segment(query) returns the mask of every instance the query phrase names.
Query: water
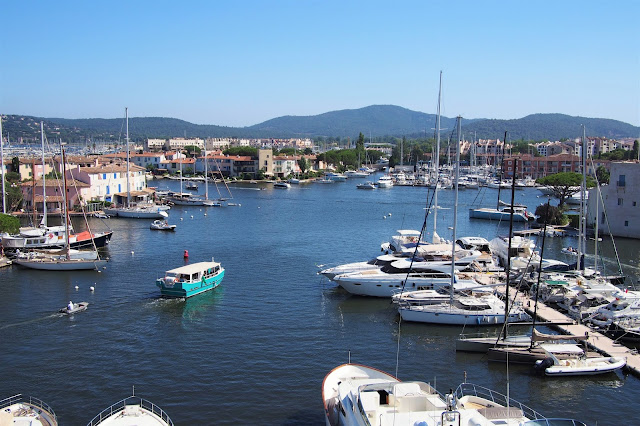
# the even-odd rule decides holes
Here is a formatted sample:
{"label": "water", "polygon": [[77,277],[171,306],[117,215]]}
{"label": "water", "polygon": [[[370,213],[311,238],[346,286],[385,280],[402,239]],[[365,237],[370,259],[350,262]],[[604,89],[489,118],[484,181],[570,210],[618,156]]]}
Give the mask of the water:
{"label": "water", "polygon": [[[111,260],[103,272],[52,273],[26,270],[13,266],[0,271],[1,398],[19,393],[40,397],[54,408],[62,425],[84,425],[102,409],[134,392],[162,407],[177,424],[324,424],[321,396],[322,379],[333,368],[350,360],[395,373],[397,351],[399,347],[398,375],[401,379],[431,381],[442,393],[457,386],[467,374],[468,381],[506,393],[508,377],[511,396],[549,416],[573,416],[593,424],[623,423],[635,413],[634,404],[640,396],[640,381],[619,373],[595,378],[547,378],[534,376],[530,367],[510,367],[508,375],[504,364],[489,364],[482,355],[455,353],[455,341],[460,328],[403,323],[398,344],[398,315],[387,300],[352,297],[316,274],[318,266],[365,260],[379,253],[378,246],[397,230],[421,228],[428,189],[403,187],[371,191],[356,190],[354,180],[330,185],[303,185],[284,190],[259,185],[233,186],[234,201],[242,206],[221,208],[177,207],[170,211],[169,223],[178,224],[175,234],[149,230],[149,220],[107,219],[114,234],[107,253]],[[191,263],[215,257],[227,270],[220,288],[187,300],[161,300],[154,281],[168,269],[183,265],[183,251],[188,249]],[[497,191],[461,190],[457,236],[478,235],[489,239],[508,232],[508,224],[468,219],[467,208],[474,202],[493,207]],[[631,282],[637,282],[639,255],[632,240],[616,241]],[[70,300],[90,302],[89,310],[70,318],[54,313]],[[439,235],[451,237],[452,209],[439,211]],[[544,201],[536,190],[516,191],[517,200],[532,207]],[[549,239],[547,252],[561,259],[560,247],[577,244],[575,239]],[[440,205],[451,208],[453,191],[440,191]],[[177,189],[178,182],[162,180],[151,183],[163,188]],[[606,239],[601,245],[605,254],[611,255],[611,242]],[[93,227],[101,226],[100,219],[91,219]]]}

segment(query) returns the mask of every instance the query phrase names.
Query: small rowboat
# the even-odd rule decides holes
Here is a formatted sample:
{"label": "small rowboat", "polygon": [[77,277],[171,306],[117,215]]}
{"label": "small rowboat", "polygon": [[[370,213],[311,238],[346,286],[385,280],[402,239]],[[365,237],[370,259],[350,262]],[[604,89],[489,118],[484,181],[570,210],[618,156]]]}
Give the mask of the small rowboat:
{"label": "small rowboat", "polygon": [[175,231],[176,225],[173,224],[169,225],[166,221],[160,220],[154,220],[150,227],[151,230],[173,231]]}
{"label": "small rowboat", "polygon": [[73,309],[69,309],[69,307],[65,307],[59,310],[59,312],[68,315],[70,315],[81,312],[86,310],[89,304],[88,302],[80,302],[78,303],[74,303],[73,305]]}

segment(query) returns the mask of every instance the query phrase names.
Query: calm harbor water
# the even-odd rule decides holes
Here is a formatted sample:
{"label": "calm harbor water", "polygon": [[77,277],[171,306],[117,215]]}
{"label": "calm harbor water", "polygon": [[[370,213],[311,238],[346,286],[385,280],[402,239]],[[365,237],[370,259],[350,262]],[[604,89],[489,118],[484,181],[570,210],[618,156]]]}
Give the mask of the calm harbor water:
{"label": "calm harbor water", "polygon": [[[102,409],[134,392],[162,407],[178,425],[238,424],[324,424],[320,387],[325,373],[350,359],[395,374],[397,351],[399,347],[398,375],[400,379],[431,381],[442,393],[456,387],[467,376],[468,381],[505,393],[508,378],[511,396],[549,416],[576,417],[590,424],[624,424],[635,415],[635,404],[640,398],[640,379],[618,373],[594,378],[546,378],[533,375],[532,368],[489,364],[483,355],[455,353],[455,340],[461,329],[403,323],[399,333],[397,313],[388,300],[352,297],[316,274],[318,266],[365,260],[379,253],[379,245],[399,229],[420,229],[428,194],[427,188],[400,187],[371,191],[357,190],[353,181],[328,185],[308,184],[281,191],[267,184],[232,186],[234,201],[242,205],[222,208],[173,207],[168,222],[178,224],[175,234],[149,230],[149,220],[109,219],[104,222],[115,232],[106,253],[111,259],[104,271],[61,273],[30,271],[14,266],[0,270],[1,398],[20,393],[39,397],[54,408],[62,425],[84,425]],[[220,288],[187,300],[162,300],[154,283],[166,270],[183,265],[183,251],[188,249],[191,263],[214,258],[227,269]],[[495,206],[497,190],[461,190],[457,236],[476,235],[489,239],[508,232],[508,224],[468,219],[468,206]],[[637,282],[640,256],[636,241],[615,239],[630,282]],[[453,191],[441,191],[438,221],[438,234],[451,238]],[[69,302],[89,301],[89,310],[70,318],[54,313]],[[516,191],[517,200],[533,209],[544,200],[536,189]],[[577,244],[573,239],[550,238],[544,252],[561,260],[560,247]],[[157,179],[149,185],[177,190],[178,182]],[[612,256],[612,243],[607,239],[600,244],[605,255]],[[98,219],[90,219],[95,230],[106,226]],[[611,263],[606,263],[610,273],[617,272]]]}

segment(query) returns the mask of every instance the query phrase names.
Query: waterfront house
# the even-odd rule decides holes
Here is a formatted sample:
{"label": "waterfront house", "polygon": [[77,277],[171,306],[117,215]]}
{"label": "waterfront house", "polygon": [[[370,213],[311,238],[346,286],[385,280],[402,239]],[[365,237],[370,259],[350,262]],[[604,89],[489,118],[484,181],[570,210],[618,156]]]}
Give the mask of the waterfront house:
{"label": "waterfront house", "polygon": [[[104,201],[108,201],[113,202],[119,205],[127,198],[127,168],[126,163],[113,163],[108,164],[86,167],[77,166],[69,169],[67,173],[75,179],[79,181],[87,183],[90,187],[90,192],[87,196],[87,200]],[[137,192],[134,196],[138,201],[146,200],[152,192],[147,189],[145,173],[147,169],[130,163],[129,168],[129,188],[132,193]]]}
{"label": "waterfront house", "polygon": [[[42,212],[43,200],[43,181],[37,179],[34,181],[21,183],[21,187],[23,198],[23,208],[27,211],[37,211]],[[70,210],[76,205],[83,203],[90,199],[91,189],[89,184],[78,180],[67,179],[67,204]],[[62,188],[64,184],[62,179],[46,179],[46,200],[48,212],[58,212],[62,210],[63,196]]]}

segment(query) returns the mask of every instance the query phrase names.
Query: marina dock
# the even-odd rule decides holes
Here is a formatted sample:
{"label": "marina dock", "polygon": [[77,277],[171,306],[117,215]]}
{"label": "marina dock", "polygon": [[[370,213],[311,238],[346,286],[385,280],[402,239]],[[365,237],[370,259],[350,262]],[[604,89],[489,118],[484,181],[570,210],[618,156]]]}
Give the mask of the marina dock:
{"label": "marina dock", "polygon": [[[637,351],[629,348],[623,345],[601,333],[576,322],[571,318],[539,301],[537,307],[537,320],[544,322],[556,323],[552,326],[564,334],[575,335],[583,335],[588,334],[589,338],[586,342],[589,347],[607,356],[626,357],[627,361],[625,369],[640,378],[640,356]],[[519,293],[515,302],[521,302],[527,312],[532,316],[534,315],[534,309],[535,301],[527,296]]]}

